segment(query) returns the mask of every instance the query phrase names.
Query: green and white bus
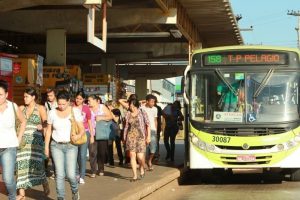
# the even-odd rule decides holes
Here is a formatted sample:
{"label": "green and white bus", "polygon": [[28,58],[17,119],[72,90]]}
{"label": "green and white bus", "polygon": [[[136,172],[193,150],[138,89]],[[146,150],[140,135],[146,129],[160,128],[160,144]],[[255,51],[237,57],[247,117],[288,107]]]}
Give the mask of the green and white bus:
{"label": "green and white bus", "polygon": [[184,96],[185,104],[185,134],[186,166],[192,169],[242,169],[279,170],[291,174],[291,180],[300,180],[300,107],[299,103],[300,97],[299,93],[300,77],[300,51],[296,49],[264,46],[229,46],[213,48],[201,49],[194,52],[192,56],[191,63],[185,70]]}

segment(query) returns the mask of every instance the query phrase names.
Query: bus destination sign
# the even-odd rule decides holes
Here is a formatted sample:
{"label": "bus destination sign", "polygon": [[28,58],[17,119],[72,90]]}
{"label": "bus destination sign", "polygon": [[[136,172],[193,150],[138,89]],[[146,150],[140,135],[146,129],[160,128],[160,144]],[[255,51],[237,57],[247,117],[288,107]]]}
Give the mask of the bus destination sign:
{"label": "bus destination sign", "polygon": [[230,65],[283,65],[288,64],[287,54],[283,53],[267,52],[227,52],[223,53],[207,54],[203,55],[203,63],[205,66]]}

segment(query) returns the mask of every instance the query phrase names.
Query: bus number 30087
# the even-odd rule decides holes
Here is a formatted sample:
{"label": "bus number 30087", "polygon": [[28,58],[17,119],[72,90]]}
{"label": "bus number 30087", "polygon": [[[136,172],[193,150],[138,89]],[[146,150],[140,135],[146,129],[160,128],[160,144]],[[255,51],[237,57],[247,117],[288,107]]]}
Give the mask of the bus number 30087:
{"label": "bus number 30087", "polygon": [[215,136],[213,136],[212,141],[213,142],[214,142],[229,143],[231,138],[229,137]]}

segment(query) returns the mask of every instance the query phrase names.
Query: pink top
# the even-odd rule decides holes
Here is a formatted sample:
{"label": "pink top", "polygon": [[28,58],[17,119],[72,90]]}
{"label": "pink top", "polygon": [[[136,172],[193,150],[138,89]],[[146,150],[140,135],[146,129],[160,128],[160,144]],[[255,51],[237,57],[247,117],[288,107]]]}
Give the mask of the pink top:
{"label": "pink top", "polygon": [[[83,121],[84,127],[86,131],[90,131],[89,130],[88,120],[91,120],[91,111],[88,105],[84,104],[82,107],[81,112],[82,118],[83,116]],[[73,106],[77,108],[79,107]]]}

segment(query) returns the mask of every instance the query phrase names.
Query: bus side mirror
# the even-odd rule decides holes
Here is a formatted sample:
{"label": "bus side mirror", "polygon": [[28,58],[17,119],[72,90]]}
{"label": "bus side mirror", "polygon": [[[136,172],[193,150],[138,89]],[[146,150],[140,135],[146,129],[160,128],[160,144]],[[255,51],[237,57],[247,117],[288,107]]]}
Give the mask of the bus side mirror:
{"label": "bus side mirror", "polygon": [[188,73],[190,69],[190,66],[188,65],[185,70],[184,75],[184,77],[182,79],[182,90],[184,99],[186,104],[189,104],[189,73]]}
{"label": "bus side mirror", "polygon": [[181,94],[183,94],[185,90],[185,77],[182,77],[181,82]]}

